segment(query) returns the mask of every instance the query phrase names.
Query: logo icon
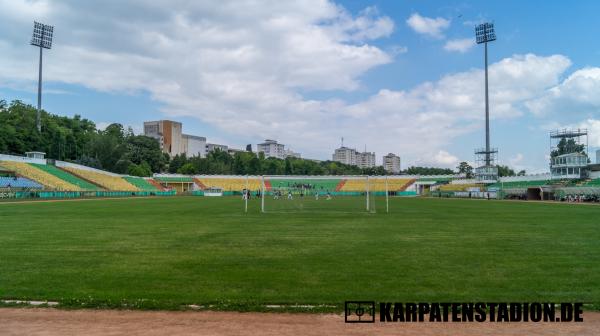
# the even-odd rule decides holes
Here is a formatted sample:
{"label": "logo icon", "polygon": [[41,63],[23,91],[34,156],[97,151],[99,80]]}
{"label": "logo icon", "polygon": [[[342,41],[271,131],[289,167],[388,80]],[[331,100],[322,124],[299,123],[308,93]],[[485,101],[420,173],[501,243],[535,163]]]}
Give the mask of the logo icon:
{"label": "logo icon", "polygon": [[375,301],[345,301],[345,323],[375,323]]}

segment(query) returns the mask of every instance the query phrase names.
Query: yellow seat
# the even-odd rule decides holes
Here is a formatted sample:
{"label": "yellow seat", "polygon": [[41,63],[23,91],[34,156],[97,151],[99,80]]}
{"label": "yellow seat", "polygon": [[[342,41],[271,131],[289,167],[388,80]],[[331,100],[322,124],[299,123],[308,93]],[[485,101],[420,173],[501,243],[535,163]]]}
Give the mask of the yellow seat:
{"label": "yellow seat", "polygon": [[139,191],[139,188],[131,184],[121,177],[98,172],[70,167],[64,167],[64,169],[74,174],[101,186],[111,191]]}
{"label": "yellow seat", "polygon": [[[341,191],[367,191],[366,178],[362,178],[360,179],[347,179],[340,190]],[[408,179],[387,178],[387,191],[398,191],[403,190],[414,180]],[[369,178],[369,191],[386,191],[386,178]]]}
{"label": "yellow seat", "polygon": [[198,179],[206,188],[220,188],[224,191],[240,191],[247,187],[248,189],[253,190],[258,190],[262,189],[261,180],[257,178],[248,178],[248,183],[246,186],[246,178],[200,178]]}

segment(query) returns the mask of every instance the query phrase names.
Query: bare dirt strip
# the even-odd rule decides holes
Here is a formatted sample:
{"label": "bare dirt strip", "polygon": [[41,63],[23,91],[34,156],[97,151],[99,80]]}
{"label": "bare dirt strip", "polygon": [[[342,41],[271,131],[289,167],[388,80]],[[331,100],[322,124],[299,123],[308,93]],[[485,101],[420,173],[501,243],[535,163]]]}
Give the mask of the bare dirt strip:
{"label": "bare dirt strip", "polygon": [[475,323],[386,323],[362,324],[344,324],[344,316],[332,314],[247,313],[223,312],[159,312],[104,310],[61,310],[49,308],[0,308],[0,335],[7,335],[146,335],[300,335],[462,335],[600,335],[600,312],[584,312],[584,322],[578,323],[497,323],[493,322]]}

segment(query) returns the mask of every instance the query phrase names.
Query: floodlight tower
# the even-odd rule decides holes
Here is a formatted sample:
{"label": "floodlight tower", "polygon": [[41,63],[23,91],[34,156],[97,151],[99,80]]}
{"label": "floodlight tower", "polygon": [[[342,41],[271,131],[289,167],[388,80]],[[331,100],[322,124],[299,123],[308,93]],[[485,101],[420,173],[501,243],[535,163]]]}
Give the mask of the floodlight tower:
{"label": "floodlight tower", "polygon": [[38,97],[37,114],[36,123],[38,132],[41,132],[41,107],[42,75],[42,61],[43,49],[51,49],[52,44],[53,30],[53,26],[43,24],[38,22],[34,22],[34,28],[32,38],[30,43],[31,45],[39,47],[39,67],[38,90]]}
{"label": "floodlight tower", "polygon": [[475,154],[481,158],[477,161],[482,161],[483,166],[476,169],[476,175],[478,175],[478,179],[484,182],[488,181],[491,182],[497,180],[497,168],[494,161],[495,161],[497,154],[497,149],[490,148],[489,108],[488,79],[488,42],[496,41],[496,37],[493,24],[485,22],[475,27],[476,37],[476,44],[484,44],[485,56],[484,54],[485,64],[485,111],[486,133],[486,145],[485,149],[479,149],[475,151]]}

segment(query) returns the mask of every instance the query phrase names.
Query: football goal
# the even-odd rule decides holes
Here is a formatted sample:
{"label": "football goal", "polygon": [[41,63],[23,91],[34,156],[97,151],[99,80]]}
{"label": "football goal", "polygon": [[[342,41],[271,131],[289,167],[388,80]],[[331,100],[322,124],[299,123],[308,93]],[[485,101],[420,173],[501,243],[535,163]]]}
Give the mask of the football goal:
{"label": "football goal", "polygon": [[265,213],[272,212],[361,212],[372,213],[388,211],[389,194],[386,176],[262,176],[260,181],[261,187],[261,211]]}

